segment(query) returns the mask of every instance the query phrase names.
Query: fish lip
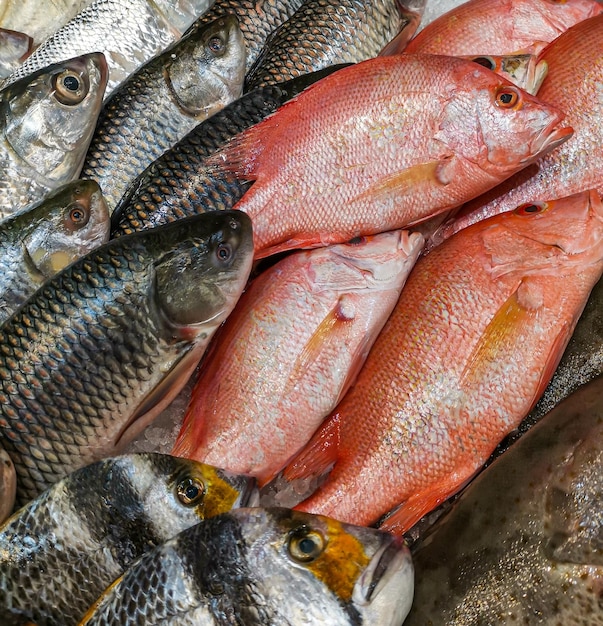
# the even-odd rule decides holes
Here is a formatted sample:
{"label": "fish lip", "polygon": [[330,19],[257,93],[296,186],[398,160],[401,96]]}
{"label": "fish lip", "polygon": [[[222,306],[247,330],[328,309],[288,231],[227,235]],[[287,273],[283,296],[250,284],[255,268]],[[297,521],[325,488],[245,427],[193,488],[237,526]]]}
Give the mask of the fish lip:
{"label": "fish lip", "polygon": [[[539,158],[570,138],[574,134],[574,129],[570,126],[563,127],[555,129],[557,122],[552,122],[542,130],[534,140],[532,144],[532,152]],[[528,164],[534,161],[534,156],[523,160],[521,164]]]}
{"label": "fish lip", "polygon": [[245,486],[241,492],[235,504],[235,508],[258,507],[260,503],[260,494],[256,478],[250,476]]}
{"label": "fish lip", "polygon": [[383,544],[375,554],[356,585],[353,592],[354,600],[362,604],[369,604],[374,597],[378,595],[381,590],[386,584],[389,572],[396,571],[402,567],[407,563],[411,563],[410,552],[402,536],[387,535]]}

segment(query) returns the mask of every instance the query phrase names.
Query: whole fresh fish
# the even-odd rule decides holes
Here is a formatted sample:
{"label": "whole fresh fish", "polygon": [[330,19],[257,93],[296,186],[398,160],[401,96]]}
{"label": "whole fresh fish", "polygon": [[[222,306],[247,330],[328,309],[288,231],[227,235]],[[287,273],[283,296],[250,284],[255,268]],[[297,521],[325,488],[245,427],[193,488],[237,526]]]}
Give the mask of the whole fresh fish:
{"label": "whole fresh fish", "polygon": [[256,256],[260,258],[284,250],[342,242],[357,236],[405,227],[459,205],[506,178],[570,137],[572,128],[561,126],[562,112],[534,98],[486,68],[467,60],[444,56],[403,54],[375,58],[343,69],[315,84],[267,119],[240,134],[207,161],[218,168],[230,170],[242,179],[256,182],[234,207],[247,213],[253,220]]}
{"label": "whole fresh fish", "polygon": [[37,47],[21,66],[7,78],[4,84],[9,84],[37,70],[70,57],[99,51],[104,53],[109,69],[109,78],[106,91],[107,96],[125,79],[140,66],[174,42],[191,26],[193,22],[211,6],[213,0],[180,0],[176,3],[171,0],[95,0]]}
{"label": "whole fresh fish", "polygon": [[602,13],[603,6],[595,0],[467,0],[440,16],[415,36],[406,47],[406,52],[413,53],[459,55],[495,54],[502,55],[530,49],[536,42],[551,42],[568,29],[581,21]]}
{"label": "whole fresh fish", "polygon": [[16,466],[18,478],[17,502],[22,504],[76,468],[117,452],[145,427],[180,391],[201,357],[213,333],[232,310],[248,278],[252,260],[252,233],[249,218],[240,212],[208,213],[157,229],[111,241],[81,258],[48,281],[0,328],[0,439]]}
{"label": "whole fresh fish", "polygon": [[119,576],[142,554],[203,520],[258,500],[254,479],[239,476],[193,461],[157,454],[136,454],[103,460],[78,470],[57,483],[11,517],[0,530],[0,606],[46,626],[66,626],[77,624],[88,608],[113,580]]}
{"label": "whole fresh fish", "polygon": [[13,462],[8,454],[4,449],[0,447],[0,524],[12,513],[16,494],[16,473]]}
{"label": "whole fresh fish", "polygon": [[293,15],[298,8],[303,4],[305,0],[216,0],[211,8],[203,17],[204,21],[211,21],[229,14],[236,15],[245,41],[246,51],[246,63],[245,72],[248,72],[263,48],[270,34]]}
{"label": "whole fresh fish", "polygon": [[2,112],[0,119],[0,221],[24,207],[41,199],[51,190],[78,177],[99,114],[107,78],[107,65],[102,54],[94,53],[52,65],[33,74],[0,91],[0,105]]}
{"label": "whole fresh fish", "polygon": [[603,14],[584,21],[571,28],[548,46],[540,56],[546,60],[549,69],[538,95],[545,101],[553,102],[567,113],[565,121],[574,128],[574,137],[551,154],[543,155],[534,165],[519,173],[484,195],[465,205],[457,217],[447,222],[432,237],[430,248],[459,230],[486,217],[508,210],[521,203],[538,201],[551,197],[561,197],[594,188],[603,194],[603,178],[601,174],[603,167],[603,101],[600,97],[600,77],[603,70],[603,55],[598,53],[603,45]]}
{"label": "whole fresh fish", "polygon": [[208,23],[199,21],[175,44],[143,66],[120,85],[104,105],[82,169],[82,177],[94,179],[100,184],[109,205],[114,208],[132,180],[164,152],[181,139],[199,123],[241,95],[244,81],[245,45],[235,16],[229,15]]}
{"label": "whole fresh fish", "polygon": [[129,187],[117,206],[112,216],[111,236],[115,237],[174,221],[181,218],[216,209],[231,209],[250,186],[228,172],[205,166],[207,158],[234,136],[265,118],[283,104],[310,85],[343,66],[332,67],[272,86],[258,89],[246,94],[200,124],[173,147],[151,164]]}
{"label": "whole fresh fish", "polygon": [[0,28],[0,78],[4,78],[8,76],[31,54],[33,47],[33,40],[29,35],[17,31]]}
{"label": "whole fresh fish", "polygon": [[86,7],[91,4],[93,0],[0,0],[0,24],[2,28],[20,31],[28,33],[37,43],[42,42]]}
{"label": "whole fresh fish", "polygon": [[263,484],[269,481],[305,444],[354,380],[378,334],[396,303],[406,279],[423,248],[423,236],[405,231],[395,231],[369,237],[362,241],[295,253],[284,259],[260,275],[250,286],[223,328],[215,348],[206,358],[173,453],[253,475]]}
{"label": "whole fresh fish", "polygon": [[109,240],[110,216],[97,182],[76,180],[53,191],[40,202],[13,215],[0,223],[0,324],[6,320],[43,282],[83,255]]}
{"label": "whole fresh fish", "polygon": [[399,539],[372,529],[347,525],[330,519],[277,508],[263,509],[242,509],[221,515],[187,530],[146,554],[112,585],[91,609],[81,624],[88,626],[128,626],[143,623],[149,626],[156,624],[215,626],[229,623],[249,626],[319,624],[327,626],[401,626],[410,607],[413,585],[413,571],[408,549]]}
{"label": "whole fresh fish", "polygon": [[603,577],[601,510],[603,492],[603,380],[599,377],[564,401],[472,483],[452,509],[414,553],[416,585],[413,607],[404,626],[423,626],[427,624],[465,626],[487,624],[523,624],[530,626],[549,624],[601,624],[600,584]]}
{"label": "whole fresh fish", "polygon": [[338,63],[356,63],[376,56],[393,38],[400,47],[404,47],[418,27],[426,0],[338,0],[308,0],[284,23],[271,35],[267,44],[246,77],[246,90],[279,82]]}
{"label": "whole fresh fish", "polygon": [[324,473],[331,466],[335,466],[320,489],[300,505],[299,509],[332,516],[351,523],[371,524],[388,511],[398,507],[383,527],[403,533],[426,513],[463,486],[484,463],[499,442],[527,415],[550,379],[590,293],[603,271],[603,207],[596,191],[549,203],[547,207],[528,205],[484,221],[458,234],[418,261],[404,288],[400,300],[374,345],[355,384],[285,473],[289,480]]}

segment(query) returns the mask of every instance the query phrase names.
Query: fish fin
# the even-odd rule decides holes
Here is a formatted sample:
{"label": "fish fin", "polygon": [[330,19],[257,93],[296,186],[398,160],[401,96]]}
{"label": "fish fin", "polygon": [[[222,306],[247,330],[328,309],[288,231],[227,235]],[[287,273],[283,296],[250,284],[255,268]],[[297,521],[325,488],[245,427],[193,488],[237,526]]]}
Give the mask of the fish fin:
{"label": "fish fin", "polygon": [[326,419],[313,436],[309,442],[282,471],[283,478],[288,482],[306,478],[323,476],[328,473],[337,460],[340,442],[340,417],[338,413],[334,413]]}
{"label": "fish fin", "polygon": [[396,3],[400,19],[406,22],[400,31],[380,52],[377,56],[388,56],[400,54],[404,51],[410,40],[415,34],[422,18],[422,10],[418,9],[420,5],[417,5],[417,11],[414,11],[406,6],[407,3],[397,0]]}

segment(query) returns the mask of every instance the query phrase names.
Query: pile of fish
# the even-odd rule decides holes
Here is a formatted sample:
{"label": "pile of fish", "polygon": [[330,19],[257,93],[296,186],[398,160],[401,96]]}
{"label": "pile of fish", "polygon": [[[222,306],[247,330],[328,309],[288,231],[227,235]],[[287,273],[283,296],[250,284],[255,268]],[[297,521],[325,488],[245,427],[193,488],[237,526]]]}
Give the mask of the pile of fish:
{"label": "pile of fish", "polygon": [[593,0],[344,0],[83,0],[76,2],[29,0],[0,6],[1,179],[0,184],[0,623],[44,626],[141,624],[360,625],[526,623],[601,623],[603,485],[601,435],[603,213],[601,168],[603,3]]}

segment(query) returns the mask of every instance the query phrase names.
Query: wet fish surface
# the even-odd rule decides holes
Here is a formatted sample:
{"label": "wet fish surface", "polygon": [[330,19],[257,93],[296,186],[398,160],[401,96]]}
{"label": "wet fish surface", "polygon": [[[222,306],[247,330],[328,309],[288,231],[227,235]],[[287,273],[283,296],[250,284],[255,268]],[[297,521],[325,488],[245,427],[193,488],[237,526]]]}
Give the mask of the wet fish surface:
{"label": "wet fish surface", "polygon": [[88,608],[113,580],[122,574],[131,563],[145,552],[203,520],[257,500],[255,481],[249,477],[234,475],[201,463],[158,454],[136,454],[103,460],[77,470],[56,484],[10,518],[0,529],[0,606],[15,615],[21,615],[46,626],[69,626],[78,623]]}
{"label": "wet fish surface", "polygon": [[413,576],[408,550],[402,542],[387,534],[371,529],[346,525],[330,519],[279,509],[245,509],[241,508],[214,518],[187,530],[144,556],[106,591],[82,622],[82,626],[153,624],[212,626],[235,624],[251,626],[318,624],[329,626],[401,626],[411,603]]}
{"label": "wet fish surface", "polygon": [[599,377],[567,398],[489,467],[467,488],[449,513],[418,546],[413,555],[416,572],[415,599],[405,626],[424,626],[434,624],[445,626],[476,626],[484,624],[524,624],[528,626],[556,624],[588,624],[593,626],[603,623],[600,586],[603,575],[601,509],[603,494],[603,380]]}
{"label": "wet fish surface", "polygon": [[0,329],[0,439],[16,466],[18,477],[17,501],[21,505],[76,468],[115,453],[145,427],[180,391],[201,357],[213,333],[233,308],[248,278],[252,260],[252,236],[250,220],[240,212],[214,212],[109,242],[74,263],[45,283]]}
{"label": "wet fish surface", "polygon": [[109,205],[114,208],[132,180],[164,152],[181,139],[198,124],[241,95],[244,77],[245,55],[244,41],[235,16],[228,15],[208,23],[199,21],[176,43],[139,69],[118,87],[104,105],[82,169],[82,178],[91,178],[98,182]]}
{"label": "wet fish surface", "polygon": [[105,242],[109,239],[110,219],[106,204],[96,182],[77,180],[57,188],[41,201],[11,216],[0,224],[0,324],[6,320],[42,283],[72,262]]}
{"label": "wet fish surface", "polygon": [[0,524],[10,515],[13,509],[16,493],[16,473],[13,462],[8,454],[4,449],[0,447]]}
{"label": "wet fish surface", "polygon": [[0,28],[0,79],[5,78],[17,68],[33,50],[33,40],[29,35],[16,31]]}
{"label": "wet fish surface", "polygon": [[98,118],[107,79],[107,65],[102,54],[94,53],[49,66],[23,79],[0,91],[0,106],[4,112],[0,119],[0,220],[32,203],[42,199],[49,191],[76,178],[80,170]]}

